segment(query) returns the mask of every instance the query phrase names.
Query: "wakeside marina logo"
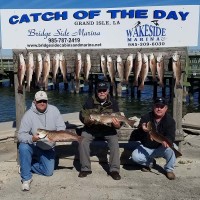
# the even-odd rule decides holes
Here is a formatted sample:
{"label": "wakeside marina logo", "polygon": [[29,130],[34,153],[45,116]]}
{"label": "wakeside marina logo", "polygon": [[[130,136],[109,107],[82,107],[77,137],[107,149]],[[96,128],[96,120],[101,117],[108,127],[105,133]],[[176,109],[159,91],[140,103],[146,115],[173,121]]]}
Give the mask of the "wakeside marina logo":
{"label": "wakeside marina logo", "polygon": [[154,24],[143,24],[139,21],[136,22],[132,28],[126,30],[126,33],[128,46],[164,46],[167,33],[166,28],[160,27],[159,26],[159,21],[157,20],[152,20],[151,22]]}

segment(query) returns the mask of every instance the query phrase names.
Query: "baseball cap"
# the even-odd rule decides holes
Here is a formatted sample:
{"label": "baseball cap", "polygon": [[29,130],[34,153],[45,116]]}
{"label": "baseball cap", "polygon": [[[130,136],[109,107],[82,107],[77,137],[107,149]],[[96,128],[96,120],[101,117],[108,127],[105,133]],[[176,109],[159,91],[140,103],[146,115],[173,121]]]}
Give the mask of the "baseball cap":
{"label": "baseball cap", "polygon": [[155,105],[167,105],[167,100],[165,98],[161,97],[157,97],[154,102]]}
{"label": "baseball cap", "polygon": [[106,82],[99,82],[97,85],[97,90],[107,90],[108,88],[108,86]]}
{"label": "baseball cap", "polygon": [[37,101],[44,100],[48,100],[48,98],[46,92],[42,91],[38,91],[35,95],[35,100]]}

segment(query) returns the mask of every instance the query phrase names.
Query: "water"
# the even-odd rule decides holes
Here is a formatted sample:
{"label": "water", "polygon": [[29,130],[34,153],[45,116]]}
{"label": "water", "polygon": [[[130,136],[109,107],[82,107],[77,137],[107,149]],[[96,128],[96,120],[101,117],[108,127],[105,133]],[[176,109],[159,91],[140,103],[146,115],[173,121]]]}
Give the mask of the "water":
{"label": "water", "polygon": [[[86,90],[78,94],[73,94],[68,91],[64,91],[62,84],[60,84],[60,91],[52,90],[47,91],[49,99],[49,103],[54,105],[58,107],[58,108],[62,114],[68,113],[77,112],[81,110],[83,104],[90,94],[88,94]],[[142,92],[140,99],[134,98],[132,97],[124,91],[122,97],[116,98],[119,104],[120,111],[126,113],[124,114],[128,117],[136,116],[139,117],[150,110],[152,106],[152,96],[153,90],[152,86],[145,86],[145,88]],[[0,122],[14,121],[16,117],[15,108],[15,101],[14,88],[11,88],[6,85],[2,86],[4,87],[0,87]],[[200,105],[198,101],[198,94],[195,92],[193,101],[189,101],[187,98],[187,102],[183,104],[183,117],[186,113],[195,112],[200,112]],[[34,95],[37,90],[32,90],[30,93],[26,92],[26,104],[27,110],[31,105],[34,98]],[[169,106],[169,111],[172,115],[172,104],[170,101]],[[167,96],[165,97],[169,99],[169,92],[167,88],[166,92]],[[158,96],[161,96],[161,89],[158,89]]]}

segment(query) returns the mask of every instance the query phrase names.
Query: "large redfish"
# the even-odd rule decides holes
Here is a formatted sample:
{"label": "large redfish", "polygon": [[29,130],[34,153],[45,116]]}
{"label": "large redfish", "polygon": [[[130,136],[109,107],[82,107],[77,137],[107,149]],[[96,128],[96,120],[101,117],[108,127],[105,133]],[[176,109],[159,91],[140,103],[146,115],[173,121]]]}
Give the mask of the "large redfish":
{"label": "large redfish", "polygon": [[179,157],[183,155],[178,151],[178,150],[174,148],[173,143],[172,143],[164,136],[155,132],[157,131],[152,127],[154,127],[152,123],[152,122],[149,121],[147,124],[147,128],[149,132],[150,137],[151,139],[156,141],[157,142],[162,144],[162,142],[166,142],[170,148],[174,151],[176,157]]}
{"label": "large redfish", "polygon": [[81,142],[82,140],[82,136],[80,136],[72,132],[68,131],[60,130],[62,131],[54,131],[56,130],[51,131],[43,129],[37,129],[37,134],[38,134],[40,139],[44,139],[44,138],[50,142],[65,142],[76,141]]}
{"label": "large redfish", "polygon": [[115,118],[119,121],[124,123],[129,126],[133,127],[133,125],[134,125],[136,121],[134,120],[127,119],[126,117],[116,113],[112,113],[106,114],[107,113],[103,114],[90,114],[90,119],[94,121],[99,122],[101,124],[110,126],[111,122],[112,124],[112,119]]}

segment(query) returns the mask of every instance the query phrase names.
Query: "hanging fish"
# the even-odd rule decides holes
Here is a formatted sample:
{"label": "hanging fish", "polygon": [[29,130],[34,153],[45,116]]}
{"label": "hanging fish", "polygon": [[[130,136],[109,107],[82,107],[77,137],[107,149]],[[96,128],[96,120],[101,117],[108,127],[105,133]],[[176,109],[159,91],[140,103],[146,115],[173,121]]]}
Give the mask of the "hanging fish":
{"label": "hanging fish", "polygon": [[52,67],[53,79],[52,78],[54,84],[55,82],[56,84],[56,79],[59,67],[60,63],[59,64],[60,57],[59,53],[56,53],[53,58],[53,63]]}
{"label": "hanging fish", "polygon": [[152,74],[152,78],[155,83],[157,81],[156,76],[156,59],[153,53],[152,52],[149,56],[149,66]]}
{"label": "hanging fish", "polygon": [[107,71],[108,69],[109,76],[111,80],[111,85],[114,85],[115,84],[114,80],[115,82],[115,71],[112,59],[110,55],[107,55]]}
{"label": "hanging fish", "polygon": [[134,72],[134,86],[138,86],[138,77],[139,77],[142,66],[142,55],[139,51],[138,53],[137,51],[135,59]]}
{"label": "hanging fish", "polygon": [[160,54],[157,56],[156,62],[157,70],[159,81],[159,86],[164,87],[163,78],[164,80],[164,61],[162,53],[158,53]]}
{"label": "hanging fish", "polygon": [[30,86],[32,79],[34,68],[34,59],[33,54],[32,52],[28,52],[28,61],[26,67],[27,67],[26,70],[26,83],[27,81],[26,91],[30,92]]}
{"label": "hanging fish", "polygon": [[180,55],[176,52],[175,52],[172,57],[172,62],[173,76],[176,81],[175,83],[176,85],[176,89],[182,89],[181,80],[182,69],[181,68]]}
{"label": "hanging fish", "polygon": [[82,54],[78,53],[77,54],[75,65],[75,80],[76,84],[75,82],[76,86],[75,85],[76,88],[76,93],[79,93],[80,85],[80,75],[82,67],[82,60],[81,55]]}
{"label": "hanging fish", "polygon": [[18,59],[18,72],[17,70],[18,84],[19,84],[18,87],[18,93],[24,94],[23,93],[23,83],[26,71],[26,65],[25,60],[23,54],[19,54]]}
{"label": "hanging fish", "polygon": [[101,69],[102,71],[105,79],[107,80],[107,70],[106,59],[104,55],[101,55],[101,61],[100,59],[101,65],[100,63]]}
{"label": "hanging fish", "polygon": [[65,58],[63,54],[63,53],[62,51],[59,55],[59,61],[60,65],[59,63],[60,67],[61,73],[63,77],[63,82],[66,83],[67,83],[67,76],[66,78],[67,74],[67,71]]}
{"label": "hanging fish", "polygon": [[36,59],[36,66],[35,70],[36,78],[36,82],[37,86],[39,86],[41,74],[42,74],[43,67],[43,63],[42,56],[40,53],[38,53]]}
{"label": "hanging fish", "polygon": [[86,84],[88,81],[90,71],[91,67],[91,59],[89,54],[86,54],[86,57],[84,65],[84,80]]}
{"label": "hanging fish", "polygon": [[48,83],[48,79],[51,66],[50,55],[49,53],[46,53],[44,58],[43,61],[43,69],[42,73],[43,77],[43,85],[45,88],[46,91],[48,88],[47,89],[48,85],[47,87]]}
{"label": "hanging fish", "polygon": [[148,58],[146,54],[143,54],[142,59],[142,66],[140,74],[141,83],[139,87],[138,86],[138,90],[143,90],[144,88],[144,83],[148,74],[149,68]]}
{"label": "hanging fish", "polygon": [[133,67],[133,54],[129,54],[126,61],[125,68],[125,82],[127,85],[129,81],[129,77]]}
{"label": "hanging fish", "polygon": [[119,78],[121,83],[123,84],[124,80],[124,70],[125,70],[124,66],[123,61],[120,55],[117,55],[117,68],[118,76]]}

